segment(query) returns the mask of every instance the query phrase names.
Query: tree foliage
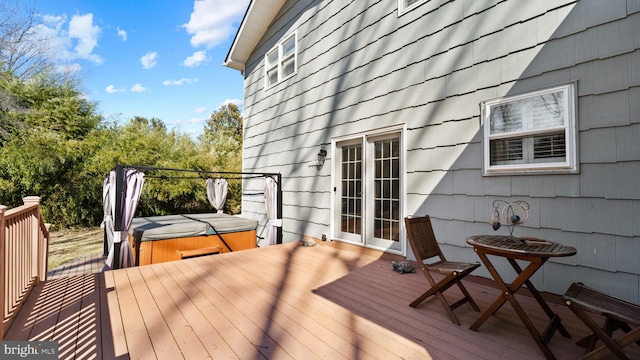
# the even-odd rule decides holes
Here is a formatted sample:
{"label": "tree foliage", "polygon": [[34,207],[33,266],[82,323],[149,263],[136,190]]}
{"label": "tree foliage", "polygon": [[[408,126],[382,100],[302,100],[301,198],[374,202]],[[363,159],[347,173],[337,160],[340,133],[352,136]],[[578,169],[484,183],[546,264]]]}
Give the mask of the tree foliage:
{"label": "tree foliage", "polygon": [[[162,120],[155,118],[134,117],[124,124],[104,120],[97,112],[95,104],[88,101],[68,82],[46,81],[21,83],[19,79],[9,78],[17,83],[0,83],[0,93],[15,98],[21,106],[15,109],[7,109],[4,114],[25,125],[8,129],[12,136],[0,144],[0,204],[12,207],[19,206],[26,195],[41,195],[43,213],[48,222],[60,227],[82,227],[98,225],[102,219],[102,190],[104,179],[116,164],[138,165],[174,169],[188,169],[208,171],[236,171],[229,168],[220,168],[219,164],[240,164],[240,159],[225,159],[215,146],[206,146],[181,133],[168,129]],[[212,211],[206,197],[206,174],[152,171],[147,174],[137,214],[143,216]],[[234,213],[239,211],[241,185],[238,181],[231,181],[226,211]],[[239,156],[239,152],[225,149],[225,153]]]}
{"label": "tree foliage", "polygon": [[[204,126],[203,132],[198,138],[201,147],[207,151],[213,162],[213,169],[220,171],[238,172],[242,171],[242,156],[243,118],[237,105],[231,103],[221,106],[218,110],[214,111]],[[242,185],[240,181],[229,181],[229,194],[227,202],[225,205],[230,211],[236,213],[240,212],[241,205],[240,201],[241,197]]]}
{"label": "tree foliage", "polygon": [[205,124],[203,133],[199,136],[199,140],[202,145],[209,149],[211,155],[214,159],[214,164],[217,169],[231,171],[241,171],[241,165],[242,144],[243,126],[243,119],[238,107],[234,104],[231,103],[223,105],[217,110],[213,112]]}
{"label": "tree foliage", "polygon": [[[41,206],[45,219],[59,228],[97,226],[103,219],[102,190],[104,179],[117,164],[139,165],[164,168],[215,171],[241,171],[242,119],[237,106],[230,104],[213,113],[206,125],[202,136],[196,141],[187,135],[169,130],[161,119],[155,118],[134,117],[124,122],[104,119],[99,113],[97,104],[87,99],[79,89],[79,81],[68,74],[57,73],[55,65],[47,56],[46,42],[38,36],[35,12],[24,7],[17,1],[0,1],[0,204],[12,207],[20,206],[24,197],[34,195],[42,197]],[[211,211],[206,195],[204,173],[184,173],[153,171],[147,174],[137,214],[142,216]],[[240,181],[230,181],[230,190],[225,211],[233,213],[240,210]]]}

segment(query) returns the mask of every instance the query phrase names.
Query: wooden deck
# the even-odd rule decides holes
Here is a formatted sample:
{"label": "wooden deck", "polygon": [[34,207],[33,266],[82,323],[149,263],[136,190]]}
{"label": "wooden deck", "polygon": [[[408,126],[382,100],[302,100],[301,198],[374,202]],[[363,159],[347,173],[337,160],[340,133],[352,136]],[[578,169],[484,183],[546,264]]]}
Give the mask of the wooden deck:
{"label": "wooden deck", "polygon": [[[427,286],[423,274],[398,274],[392,271],[391,260],[398,257],[344,244],[323,242],[314,247],[304,247],[295,243],[106,272],[52,280],[38,286],[4,340],[54,340],[59,342],[60,359],[316,359],[540,359],[544,356],[507,303],[476,332],[467,329],[479,314],[465,306],[455,311],[463,326],[453,325],[437,300],[429,300],[415,309],[408,306]],[[587,334],[587,330],[565,306],[552,303],[552,308],[560,314],[573,339],[566,339],[556,334],[549,345],[558,359],[578,359],[584,351],[574,343]],[[498,293],[498,289],[467,280],[466,285],[481,309],[488,307]],[[522,304],[541,330],[546,318],[532,298],[520,294]]]}

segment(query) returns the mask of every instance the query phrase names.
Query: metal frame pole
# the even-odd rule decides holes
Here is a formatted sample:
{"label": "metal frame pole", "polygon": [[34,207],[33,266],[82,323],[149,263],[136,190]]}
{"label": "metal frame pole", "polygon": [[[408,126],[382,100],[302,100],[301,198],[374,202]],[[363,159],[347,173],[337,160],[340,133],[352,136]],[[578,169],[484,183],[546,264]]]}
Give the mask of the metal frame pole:
{"label": "metal frame pole", "polygon": [[[277,198],[277,217],[278,219],[282,219],[283,214],[282,193],[282,176],[279,172],[277,175],[277,183],[278,187]],[[280,227],[277,227],[277,239],[276,243],[281,245],[283,241],[283,237],[282,226],[278,226]]]}
{"label": "metal frame pole", "polygon": [[[122,165],[116,165],[116,192],[114,220],[114,253],[112,269],[117,269],[119,268],[121,241],[119,232],[122,230],[122,212],[124,184],[124,169]],[[119,234],[117,238],[115,234]]]}

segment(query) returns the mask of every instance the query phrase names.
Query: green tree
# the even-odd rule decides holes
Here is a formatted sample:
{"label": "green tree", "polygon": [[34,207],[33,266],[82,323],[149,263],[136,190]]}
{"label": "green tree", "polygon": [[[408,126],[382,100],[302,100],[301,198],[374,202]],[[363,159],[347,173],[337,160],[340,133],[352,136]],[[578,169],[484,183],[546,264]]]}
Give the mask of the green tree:
{"label": "green tree", "polygon": [[241,171],[243,124],[243,119],[238,106],[230,103],[220,107],[219,109],[213,112],[205,124],[203,133],[198,138],[202,146],[208,149],[210,154],[214,159],[214,164],[216,169],[222,171]]}
{"label": "green tree", "polygon": [[[134,117],[126,124],[117,128],[118,137],[113,138],[113,143],[105,143],[104,149],[98,152],[93,160],[93,164],[110,164],[111,168],[105,169],[105,175],[117,164],[135,165],[174,169],[211,170],[213,166],[212,158],[187,135],[179,133],[173,130],[169,131],[160,119],[154,118]],[[173,171],[159,171],[145,171],[145,182],[137,213],[142,216],[146,216],[210,211],[211,207],[207,202],[205,184],[206,176],[195,173],[181,173]]]}
{"label": "green tree", "polygon": [[26,128],[26,125],[23,120],[24,115],[28,109],[20,97],[11,93],[7,88],[11,82],[17,81],[19,80],[8,71],[0,71],[0,147],[19,131]]}
{"label": "green tree", "polygon": [[[203,132],[198,138],[200,144],[210,156],[213,162],[213,170],[219,171],[236,172],[242,172],[242,162],[243,118],[237,105],[229,103],[220,107],[219,109],[213,112],[205,124]],[[227,200],[225,207],[227,212],[233,213],[237,213],[241,212],[241,199],[242,185],[241,180],[230,178]]]}
{"label": "green tree", "polygon": [[22,79],[7,70],[0,73],[0,93],[5,101],[0,111],[0,187],[4,190],[0,196],[0,203],[10,206],[20,205],[24,196],[37,195],[43,197],[42,208],[48,221],[64,224],[76,224],[87,223],[93,216],[85,201],[78,201],[85,193],[79,190],[87,184],[79,176],[82,172],[84,159],[92,156],[92,149],[85,140],[100,123],[102,119],[96,111],[96,104],[85,99],[72,82],[60,80],[46,71],[27,79]]}

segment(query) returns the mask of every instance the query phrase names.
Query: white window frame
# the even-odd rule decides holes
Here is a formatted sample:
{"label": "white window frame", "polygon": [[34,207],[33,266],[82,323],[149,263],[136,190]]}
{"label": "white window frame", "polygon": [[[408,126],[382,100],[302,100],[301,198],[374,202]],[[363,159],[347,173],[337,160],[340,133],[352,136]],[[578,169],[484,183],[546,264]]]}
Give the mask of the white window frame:
{"label": "white window frame", "polygon": [[[578,154],[576,122],[576,83],[572,82],[548,88],[482,102],[481,106],[482,124],[484,129],[483,148],[483,176],[497,175],[531,174],[552,173],[578,173]],[[521,101],[555,93],[562,93],[562,116],[556,119],[562,119],[562,124],[543,128],[536,128],[532,122],[521,117],[523,124],[522,128],[514,131],[491,134],[491,112],[495,107],[511,103],[516,104]],[[533,136],[564,134],[565,148],[564,161],[551,161],[537,160],[531,158],[512,163],[505,161],[501,164],[491,164],[491,141],[505,139],[523,139],[522,153],[524,158],[533,151]]]}
{"label": "white window frame", "polygon": [[[297,48],[297,32],[294,33],[286,37],[279,43],[271,49],[265,54],[265,59],[264,63],[265,71],[265,89],[268,89],[293,76],[297,73],[297,69],[298,61],[297,57],[298,53]],[[294,65],[294,69],[292,73],[285,76],[284,73],[284,64],[293,58]],[[293,38],[294,44],[293,52],[285,56],[284,53],[284,44]],[[269,71],[276,70],[277,75],[276,82],[270,83],[269,79]],[[269,55],[276,53],[277,51],[277,63],[269,63]]]}
{"label": "white window frame", "polygon": [[420,4],[427,2],[429,0],[398,0],[398,16],[402,15],[407,12],[415,8]]}

